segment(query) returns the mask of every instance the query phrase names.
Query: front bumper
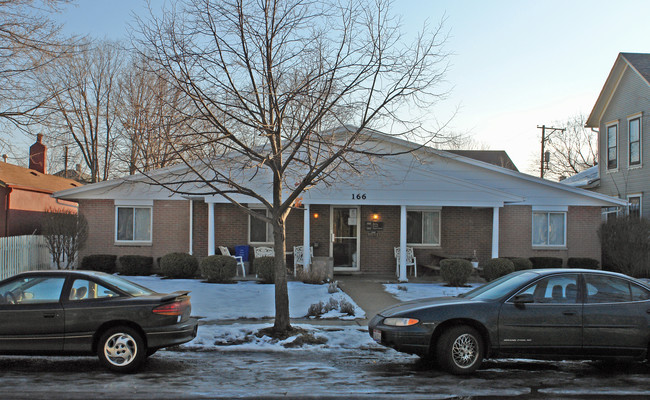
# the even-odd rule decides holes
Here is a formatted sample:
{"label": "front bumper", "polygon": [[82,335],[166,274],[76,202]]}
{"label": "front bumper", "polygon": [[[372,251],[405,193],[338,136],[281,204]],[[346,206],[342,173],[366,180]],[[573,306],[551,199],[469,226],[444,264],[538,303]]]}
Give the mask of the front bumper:
{"label": "front bumper", "polygon": [[146,330],[147,344],[149,349],[155,349],[177,345],[191,341],[197,336],[198,328],[198,319],[191,317],[186,321],[178,324],[161,327],[151,328]]}
{"label": "front bumper", "polygon": [[429,355],[431,338],[433,330],[433,326],[421,324],[406,327],[388,326],[383,324],[384,317],[377,314],[370,322],[368,326],[370,335],[374,340],[383,345],[405,353],[424,356]]}

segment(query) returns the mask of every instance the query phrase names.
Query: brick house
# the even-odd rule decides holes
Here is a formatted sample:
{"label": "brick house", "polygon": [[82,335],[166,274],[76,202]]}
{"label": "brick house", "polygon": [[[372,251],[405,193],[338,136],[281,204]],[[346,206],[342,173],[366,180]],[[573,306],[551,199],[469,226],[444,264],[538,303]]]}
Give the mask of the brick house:
{"label": "brick house", "polygon": [[[373,168],[360,175],[327,185],[318,185],[303,193],[301,206],[291,211],[287,223],[287,252],[300,245],[314,246],[314,257],[327,257],[333,262],[335,273],[387,274],[396,272],[395,247],[413,247],[419,264],[430,264],[434,257],[477,257],[479,261],[501,256],[521,256],[590,257],[600,260],[600,247],[596,232],[601,220],[600,207],[621,206],[624,201],[600,194],[541,179],[507,168],[458,154],[434,149],[378,133],[373,133],[373,142],[397,155],[376,160]],[[173,251],[189,252],[200,257],[215,253],[216,246],[270,246],[273,237],[265,223],[250,216],[219,196],[181,196],[149,183],[145,177],[137,175],[59,192],[54,197],[79,202],[79,210],[89,220],[89,240],[82,256],[90,253],[137,254],[158,257]],[[167,174],[178,174],[185,166],[176,166],[155,172],[159,179]],[[258,205],[239,197],[249,208],[267,212]],[[262,188],[268,180],[258,171],[255,177]],[[406,270],[404,264],[399,270],[400,280],[406,280]]]}
{"label": "brick house", "polygon": [[37,142],[30,147],[29,169],[4,162],[0,162],[0,237],[26,235],[31,235],[40,231],[40,221],[46,210],[52,209],[76,212],[76,203],[52,197],[52,193],[66,189],[78,187],[83,185],[73,180],[47,174],[46,169],[47,151],[46,147],[42,142],[42,135],[38,134]]}

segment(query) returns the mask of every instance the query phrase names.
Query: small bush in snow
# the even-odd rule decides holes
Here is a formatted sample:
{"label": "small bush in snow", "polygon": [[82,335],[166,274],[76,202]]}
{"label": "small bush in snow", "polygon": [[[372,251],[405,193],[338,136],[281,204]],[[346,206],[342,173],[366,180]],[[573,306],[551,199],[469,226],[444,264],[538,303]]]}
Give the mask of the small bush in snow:
{"label": "small bush in snow", "polygon": [[167,254],[160,259],[160,267],[162,275],[169,278],[193,278],[198,270],[198,260],[192,255],[185,253],[176,252]]}
{"label": "small bush in snow", "polygon": [[331,294],[338,292],[338,281],[333,281],[329,283],[328,289],[328,293]]}
{"label": "small bush in snow", "polygon": [[327,303],[324,307],[324,312],[326,313],[330,311],[338,309],[339,305],[339,303],[335,298],[331,297],[330,297]]}
{"label": "small bush in snow", "polygon": [[340,312],[350,316],[354,316],[355,314],[355,309],[354,305],[349,302],[345,300],[341,300],[340,303]]}
{"label": "small bush in snow", "polygon": [[298,279],[304,283],[309,284],[321,284],[325,282],[327,278],[325,271],[320,269],[311,268],[308,270],[301,269],[298,273]]}
{"label": "small bush in snow", "polygon": [[321,301],[317,302],[319,303],[315,303],[309,306],[308,312],[307,315],[309,317],[320,317],[323,313],[324,303]]}
{"label": "small bush in snow", "polygon": [[408,288],[407,287],[402,285],[398,285],[397,288],[397,289],[401,291],[406,291],[404,292],[408,291]]}
{"label": "small bush in snow", "polygon": [[274,257],[257,257],[253,263],[255,272],[262,283],[269,284],[275,283],[275,272]]}
{"label": "small bush in snow", "polygon": [[201,274],[209,283],[223,283],[230,282],[236,275],[236,268],[237,270],[236,260],[232,257],[221,255],[214,255],[203,258],[200,263],[200,268]]}

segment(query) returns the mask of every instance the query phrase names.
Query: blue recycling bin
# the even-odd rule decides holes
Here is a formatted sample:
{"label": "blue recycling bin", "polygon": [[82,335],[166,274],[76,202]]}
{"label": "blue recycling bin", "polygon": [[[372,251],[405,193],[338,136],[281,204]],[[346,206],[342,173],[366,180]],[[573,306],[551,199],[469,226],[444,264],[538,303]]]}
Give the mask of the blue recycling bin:
{"label": "blue recycling bin", "polygon": [[235,246],[235,255],[238,256],[242,257],[243,262],[248,262],[249,260],[249,252],[250,246],[246,245],[242,245],[240,246]]}

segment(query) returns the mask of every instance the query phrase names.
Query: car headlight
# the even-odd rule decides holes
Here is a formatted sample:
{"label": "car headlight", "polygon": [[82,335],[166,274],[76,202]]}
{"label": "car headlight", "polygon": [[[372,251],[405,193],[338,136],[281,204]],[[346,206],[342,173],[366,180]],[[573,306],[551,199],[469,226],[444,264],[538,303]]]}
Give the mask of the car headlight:
{"label": "car headlight", "polygon": [[411,326],[419,323],[420,321],[418,319],[410,318],[386,318],[383,322],[384,325],[393,326]]}

